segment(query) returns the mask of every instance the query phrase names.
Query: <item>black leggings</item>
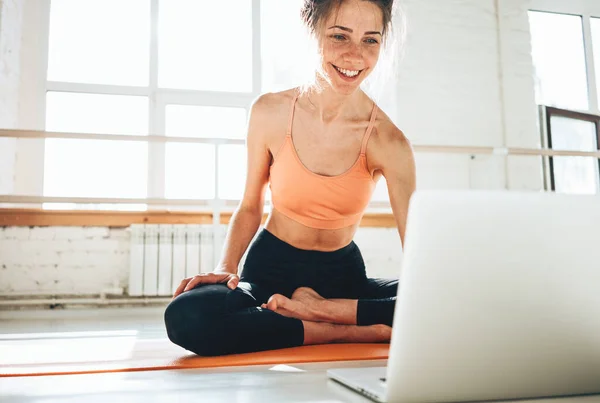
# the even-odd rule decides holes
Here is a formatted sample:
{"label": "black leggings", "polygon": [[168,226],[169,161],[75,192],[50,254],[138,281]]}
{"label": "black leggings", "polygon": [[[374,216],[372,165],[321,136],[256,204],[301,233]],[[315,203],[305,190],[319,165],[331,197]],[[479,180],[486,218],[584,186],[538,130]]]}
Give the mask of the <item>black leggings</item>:
{"label": "black leggings", "polygon": [[199,355],[208,356],[252,352],[299,346],[304,343],[304,328],[301,320],[285,317],[272,311],[260,308],[272,295],[278,293],[290,297],[298,287],[310,287],[325,298],[357,299],[357,325],[383,324],[392,325],[398,280],[369,279],[366,275],[364,262],[358,247],[354,242],[340,249],[330,252],[298,249],[263,229],[249,249],[238,287],[233,291],[223,284],[203,285],[181,294],[172,301],[166,309],[164,317],[168,336],[172,342]]}

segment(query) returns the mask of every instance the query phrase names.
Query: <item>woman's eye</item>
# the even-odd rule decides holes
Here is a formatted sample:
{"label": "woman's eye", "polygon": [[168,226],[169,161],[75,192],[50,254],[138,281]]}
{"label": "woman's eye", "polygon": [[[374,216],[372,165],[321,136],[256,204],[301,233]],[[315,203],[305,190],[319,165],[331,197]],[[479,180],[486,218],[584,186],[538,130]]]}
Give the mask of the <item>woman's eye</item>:
{"label": "woman's eye", "polygon": [[332,34],[332,38],[338,41],[341,41],[345,39],[346,38],[342,35],[338,34],[334,34],[333,36]]}
{"label": "woman's eye", "polygon": [[376,39],[370,38],[369,38],[364,41],[368,43],[369,44],[377,44],[379,43]]}

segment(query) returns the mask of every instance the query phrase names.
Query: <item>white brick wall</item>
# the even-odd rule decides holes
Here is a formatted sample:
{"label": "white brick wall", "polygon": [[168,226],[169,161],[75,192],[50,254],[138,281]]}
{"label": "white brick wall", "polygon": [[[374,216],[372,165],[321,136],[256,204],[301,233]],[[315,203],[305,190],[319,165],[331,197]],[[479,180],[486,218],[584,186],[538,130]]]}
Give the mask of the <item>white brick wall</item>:
{"label": "white brick wall", "polygon": [[[403,0],[407,14],[408,26],[407,50],[399,72],[397,123],[414,144],[534,147],[539,145],[527,11],[529,0]],[[128,233],[120,229],[94,228],[0,228],[0,294],[96,294],[108,287],[128,285]],[[419,188],[502,188],[539,190],[542,184],[540,163],[534,157],[520,157],[478,156],[419,154],[417,158]],[[0,127],[11,127],[19,122],[22,128],[40,128],[38,89],[34,84],[40,82],[33,68],[35,61],[25,63],[31,68],[20,68],[20,60],[35,60],[33,36],[25,32],[22,42],[28,44],[21,59],[15,55],[19,50],[21,35],[19,21],[27,8],[25,0],[0,0],[2,6],[0,40]],[[361,228],[356,237],[371,276],[393,276],[398,274],[401,253],[397,231],[392,229]],[[0,192],[12,189],[13,165],[21,173],[43,160],[38,148],[34,150],[18,145],[19,156],[15,162],[15,145],[10,142],[0,142]],[[40,190],[40,183],[14,186],[16,193]],[[26,12],[26,22],[42,17]],[[30,109],[18,110],[19,103]]]}
{"label": "white brick wall", "polygon": [[[497,0],[484,0],[403,0],[408,23],[408,33],[405,58],[401,64],[398,113],[400,127],[415,145],[439,145],[535,147],[539,144],[527,8],[529,0]],[[541,165],[537,157],[509,157],[507,163],[502,156],[485,156],[418,154],[417,159],[418,187],[424,188],[502,188],[538,190],[542,188]]]}
{"label": "white brick wall", "polygon": [[61,227],[0,227],[0,295],[58,294],[62,295],[81,294],[98,294],[106,288],[127,287],[129,264],[129,234],[123,229]]}
{"label": "white brick wall", "polygon": [[401,121],[408,136],[417,144],[490,146],[502,144],[502,123],[499,79],[498,32],[493,0],[404,0],[408,26],[406,55],[401,67],[399,108]]}
{"label": "white brick wall", "polygon": [[[0,227],[0,296],[29,295],[75,295],[98,294],[106,289],[116,287],[127,287],[129,276],[129,232],[124,229],[56,227]],[[398,275],[401,255],[399,236],[395,229],[360,228],[355,241],[360,246],[370,277],[394,277]]]}

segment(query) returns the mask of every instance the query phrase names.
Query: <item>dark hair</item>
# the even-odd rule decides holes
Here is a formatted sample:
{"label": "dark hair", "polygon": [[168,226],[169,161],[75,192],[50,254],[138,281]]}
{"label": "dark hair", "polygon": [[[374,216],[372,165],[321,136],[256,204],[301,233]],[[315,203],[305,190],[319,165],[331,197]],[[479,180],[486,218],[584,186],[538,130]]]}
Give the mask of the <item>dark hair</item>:
{"label": "dark hair", "polygon": [[[311,34],[315,35],[319,27],[319,24],[329,17],[330,13],[341,5],[344,0],[304,0],[301,12],[302,20],[309,30]],[[384,36],[391,26],[393,4],[393,0],[362,0],[364,1],[368,1],[377,5],[381,9],[383,17],[383,30],[382,35]]]}

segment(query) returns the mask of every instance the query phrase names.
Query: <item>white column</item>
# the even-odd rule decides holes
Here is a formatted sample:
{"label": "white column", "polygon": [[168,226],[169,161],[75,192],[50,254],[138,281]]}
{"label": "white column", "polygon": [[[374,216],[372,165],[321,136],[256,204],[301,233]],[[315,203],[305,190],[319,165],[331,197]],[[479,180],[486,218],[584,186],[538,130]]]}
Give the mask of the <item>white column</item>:
{"label": "white column", "polygon": [[[20,35],[23,7],[23,0],[0,0],[0,58],[1,62],[0,67],[0,128],[18,128],[18,110],[20,63],[19,57],[20,43]],[[16,139],[4,138],[0,140],[0,194],[14,194],[14,175],[16,151]]]}
{"label": "white column", "polygon": [[[25,0],[20,0],[23,4],[23,16],[21,28],[20,75],[18,128],[24,129],[45,130],[46,77],[47,73],[50,6],[50,0],[39,0],[34,2]],[[18,139],[17,144],[15,167],[15,182],[14,193],[22,195],[43,195],[44,147],[45,142],[40,139]]]}
{"label": "white column", "polygon": [[[538,112],[535,100],[534,68],[531,53],[531,37],[528,16],[528,11],[531,5],[530,0],[496,0],[498,17],[498,27],[500,58],[500,81],[502,97],[505,147],[541,148],[541,142],[538,117]],[[513,190],[542,190],[543,186],[542,158],[529,156],[507,156],[507,188]]]}
{"label": "white column", "polygon": [[[149,111],[149,133],[155,135],[165,135],[165,104],[159,100],[157,96],[158,80],[158,34],[159,0],[152,0],[151,5],[151,27],[150,56]],[[165,190],[166,144],[161,142],[153,142],[148,144],[148,190],[147,194],[149,198],[165,198]],[[163,206],[148,206],[148,210],[157,209],[163,209]]]}

